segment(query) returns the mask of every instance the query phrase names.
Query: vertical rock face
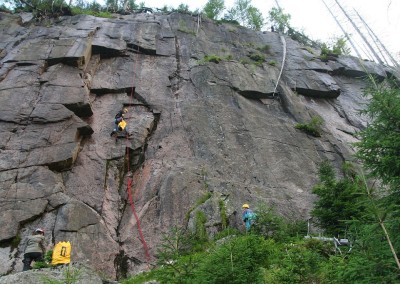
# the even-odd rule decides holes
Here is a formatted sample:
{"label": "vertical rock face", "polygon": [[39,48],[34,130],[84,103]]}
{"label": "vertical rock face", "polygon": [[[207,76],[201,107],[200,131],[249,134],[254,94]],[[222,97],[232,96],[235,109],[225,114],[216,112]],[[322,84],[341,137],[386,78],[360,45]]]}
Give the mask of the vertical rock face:
{"label": "vertical rock face", "polygon": [[[240,206],[245,202],[255,206],[260,202],[291,218],[306,219],[314,201],[311,189],[316,181],[318,164],[327,158],[339,168],[343,161],[351,158],[356,131],[366,126],[366,119],[357,114],[365,102],[362,91],[366,84],[362,77],[369,72],[383,79],[386,75],[386,69],[370,62],[362,62],[350,57],[339,57],[336,61],[322,62],[313,51],[275,33],[253,31],[227,24],[217,25],[207,20],[180,14],[141,14],[121,16],[117,19],[103,19],[90,16],[62,17],[50,26],[22,24],[18,15],[0,14],[0,214],[0,275],[22,270],[23,240],[36,227],[44,227],[49,249],[58,241],[72,241],[72,261],[84,263],[112,278],[124,277],[145,269],[148,261],[154,261],[161,234],[174,226],[193,227],[195,214],[199,209],[207,215],[206,229],[210,236],[222,229],[222,214],[227,214],[229,225],[241,229]],[[128,108],[127,120],[129,138],[110,138],[115,113],[123,107]],[[324,120],[322,137],[316,139],[294,128],[297,123],[306,123],[317,114]],[[147,242],[150,258],[146,256],[138,227]],[[283,63],[283,76],[278,80]],[[138,214],[139,225],[132,209]],[[210,197],[200,205],[205,196]],[[131,207],[129,194],[134,202]]]}

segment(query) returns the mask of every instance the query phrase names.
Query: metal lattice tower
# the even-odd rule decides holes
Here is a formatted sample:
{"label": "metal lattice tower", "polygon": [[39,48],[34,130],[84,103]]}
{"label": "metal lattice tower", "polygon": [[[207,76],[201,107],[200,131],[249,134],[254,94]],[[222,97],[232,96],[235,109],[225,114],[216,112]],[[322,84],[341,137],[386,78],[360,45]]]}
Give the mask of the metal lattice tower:
{"label": "metal lattice tower", "polygon": [[375,61],[383,65],[389,65],[400,68],[398,63],[390,53],[385,46],[367,23],[355,9],[349,9],[340,3],[339,0],[322,0],[322,1],[342,31],[345,37],[349,42],[352,48],[359,58],[363,56],[367,57],[370,61]]}

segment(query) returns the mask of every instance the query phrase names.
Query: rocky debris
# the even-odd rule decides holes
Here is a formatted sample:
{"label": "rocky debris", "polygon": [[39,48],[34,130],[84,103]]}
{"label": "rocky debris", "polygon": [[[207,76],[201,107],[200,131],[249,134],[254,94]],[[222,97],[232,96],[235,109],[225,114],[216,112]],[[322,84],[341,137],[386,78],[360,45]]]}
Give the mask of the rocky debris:
{"label": "rocky debris", "polygon": [[[0,219],[0,275],[21,271],[24,239],[36,226],[45,228],[48,249],[61,240],[72,242],[72,260],[89,266],[113,279],[124,277],[146,270],[149,262],[154,261],[162,234],[174,226],[196,227],[196,214],[205,213],[205,229],[211,237],[221,230],[223,219],[228,220],[229,226],[243,229],[239,210],[244,201],[257,208],[259,202],[265,204],[284,216],[295,219],[307,219],[315,198],[310,191],[316,182],[319,163],[328,158],[339,170],[343,161],[350,159],[353,151],[350,143],[356,141],[356,132],[367,125],[367,119],[358,113],[368,100],[362,94],[367,82],[357,77],[366,75],[366,70],[381,79],[393,72],[376,64],[342,56],[323,62],[315,51],[286,38],[286,58],[282,78],[278,81],[283,55],[283,40],[277,33],[259,32],[224,23],[218,25],[206,19],[200,23],[196,17],[175,13],[121,15],[117,18],[107,19],[84,15],[57,18],[50,26],[34,24],[15,15],[0,13],[0,212],[5,218]],[[129,108],[125,118],[130,137],[111,138],[110,133],[114,127],[114,115],[123,107]],[[307,123],[315,116],[323,117],[322,138],[311,137],[293,127],[298,123]],[[36,282],[42,271],[3,276],[0,283],[15,283],[27,275]],[[147,259],[129,198],[130,193],[151,256]]]}
{"label": "rocky debris", "polygon": [[22,272],[17,273],[10,275],[0,277],[0,284],[13,284],[18,283],[33,284],[51,282],[63,283],[67,281],[72,281],[77,284],[95,284],[112,283],[116,283],[104,280],[95,272],[84,266],[77,264],[79,265],[62,266],[54,268],[48,268],[37,270],[33,270]]}

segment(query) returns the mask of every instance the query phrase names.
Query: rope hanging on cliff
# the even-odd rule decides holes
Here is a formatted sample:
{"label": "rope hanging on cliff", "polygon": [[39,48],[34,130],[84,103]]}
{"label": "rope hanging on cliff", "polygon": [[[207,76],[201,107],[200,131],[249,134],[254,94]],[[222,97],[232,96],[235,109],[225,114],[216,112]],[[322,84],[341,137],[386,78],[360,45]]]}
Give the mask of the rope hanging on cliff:
{"label": "rope hanging on cliff", "polygon": [[277,87],[279,83],[283,70],[286,59],[286,41],[283,35],[280,35],[280,38],[283,45],[283,56],[282,61],[281,68],[277,81],[276,85],[274,89],[273,96],[275,95]]}
{"label": "rope hanging on cliff", "polygon": [[[135,209],[134,201],[131,190],[131,180],[129,176],[127,176],[127,190],[129,203],[133,213],[136,220],[137,225],[141,241],[143,245],[143,248],[145,253],[146,259],[149,264],[150,261],[150,257],[146,240],[145,239],[142,231],[141,226],[140,220]],[[127,167],[127,171],[129,174],[130,170],[130,151],[128,135],[126,137],[126,145]],[[135,89],[134,84],[134,79],[135,73],[134,75],[135,65],[135,59],[133,62],[133,70],[132,85],[130,97],[131,103],[133,106],[133,97]],[[138,49],[139,51],[139,47],[138,45]],[[133,172],[132,175],[133,177]]]}

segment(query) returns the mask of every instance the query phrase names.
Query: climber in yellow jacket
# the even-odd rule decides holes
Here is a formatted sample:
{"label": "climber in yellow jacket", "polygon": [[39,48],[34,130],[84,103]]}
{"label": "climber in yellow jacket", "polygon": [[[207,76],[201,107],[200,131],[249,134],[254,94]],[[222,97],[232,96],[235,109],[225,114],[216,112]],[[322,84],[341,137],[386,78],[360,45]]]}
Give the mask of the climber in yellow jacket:
{"label": "climber in yellow jacket", "polygon": [[125,114],[129,111],[128,110],[127,108],[124,108],[118,112],[115,116],[114,121],[114,128],[110,135],[111,136],[112,136],[118,132],[116,131],[121,131],[125,133],[126,136],[128,136],[128,132],[126,120],[125,122],[124,118]]}

